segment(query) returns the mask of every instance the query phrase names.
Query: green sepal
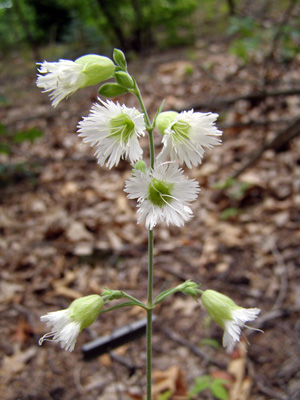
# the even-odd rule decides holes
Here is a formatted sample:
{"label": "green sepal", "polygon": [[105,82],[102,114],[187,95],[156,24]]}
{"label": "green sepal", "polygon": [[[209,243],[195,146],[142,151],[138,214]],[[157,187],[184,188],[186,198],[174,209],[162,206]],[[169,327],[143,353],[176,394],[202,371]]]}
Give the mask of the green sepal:
{"label": "green sepal", "polygon": [[125,56],[123,52],[119,49],[114,48],[113,58],[114,60],[117,65],[124,71],[128,70],[127,69],[127,65]]}
{"label": "green sepal", "polygon": [[121,291],[117,290],[113,290],[105,288],[104,292],[102,292],[102,296],[106,301],[110,301],[120,299],[124,297],[124,293]]}
{"label": "green sepal", "polygon": [[96,294],[82,297],[73,301],[69,307],[71,314],[71,318],[80,323],[81,330],[91,325],[95,320],[99,314],[103,306],[103,301],[102,297]]}
{"label": "green sepal", "polygon": [[109,83],[102,85],[99,90],[99,94],[105,97],[109,97],[110,98],[123,95],[124,94],[128,92],[127,88],[116,83]]}
{"label": "green sepal", "polygon": [[178,113],[174,111],[167,111],[159,114],[156,118],[155,124],[159,132],[163,135],[165,134],[165,130],[171,125]]}
{"label": "green sepal", "polygon": [[237,306],[235,302],[227,296],[213,290],[205,290],[202,295],[201,299],[203,304],[211,318],[217,323],[224,329],[224,320],[232,320],[232,311],[242,307]]}
{"label": "green sepal", "polygon": [[111,78],[114,75],[115,67],[111,59],[107,57],[93,54],[89,54],[81,57],[75,60],[75,63],[80,64],[84,66],[83,72],[85,76],[86,80],[82,86],[83,87],[94,85]]}
{"label": "green sepal", "polygon": [[120,72],[115,72],[115,79],[118,84],[125,87],[129,89],[132,89],[134,86],[134,82],[130,75],[126,72],[122,71],[118,71]]}
{"label": "green sepal", "polygon": [[146,168],[147,170],[146,164],[143,160],[139,160],[136,164],[132,165],[132,166],[134,170],[138,170],[144,173],[145,175],[146,171]]}

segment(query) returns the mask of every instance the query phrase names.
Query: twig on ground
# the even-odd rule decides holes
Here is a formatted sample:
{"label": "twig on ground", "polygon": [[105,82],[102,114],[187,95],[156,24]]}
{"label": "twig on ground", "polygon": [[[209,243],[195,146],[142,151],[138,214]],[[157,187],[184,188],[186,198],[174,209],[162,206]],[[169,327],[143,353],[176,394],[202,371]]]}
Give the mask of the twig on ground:
{"label": "twig on ground", "polygon": [[261,392],[269,396],[273,399],[286,400],[288,400],[288,396],[284,393],[280,392],[273,387],[261,373],[259,374],[255,372],[255,368],[252,362],[248,359],[248,361],[247,362],[250,374]]}
{"label": "twig on ground", "polygon": [[220,368],[222,369],[226,368],[226,364],[217,360],[216,358],[212,358],[205,353],[197,346],[193,344],[187,340],[183,338],[176,333],[167,328],[163,327],[162,332],[169,338],[175,342],[181,345],[186,347],[192,352],[199,357],[205,361],[205,364],[210,364],[208,363],[214,364]]}
{"label": "twig on ground", "polygon": [[[298,86],[297,88],[281,89],[272,90],[268,90],[247,94],[243,94],[235,96],[213,99],[211,101],[207,100],[206,102],[198,102],[190,105],[185,108],[197,110],[202,109],[219,110],[228,107],[237,102],[243,100],[253,102],[262,101],[269,97],[292,96],[296,95],[300,95],[300,89]],[[175,109],[175,111],[183,111],[183,109]]]}

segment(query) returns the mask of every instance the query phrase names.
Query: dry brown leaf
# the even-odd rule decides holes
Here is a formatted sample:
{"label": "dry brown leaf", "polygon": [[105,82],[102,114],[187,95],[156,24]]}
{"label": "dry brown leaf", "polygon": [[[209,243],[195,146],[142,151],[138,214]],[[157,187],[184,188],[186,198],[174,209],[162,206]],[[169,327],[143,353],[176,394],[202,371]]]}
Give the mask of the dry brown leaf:
{"label": "dry brown leaf", "polygon": [[175,398],[180,399],[176,396],[187,396],[187,390],[185,380],[182,372],[177,365],[171,367],[164,371],[154,370],[152,375],[155,382],[152,388],[153,398],[155,400],[159,398],[159,395],[166,391],[170,391]]}
{"label": "dry brown leaf", "polygon": [[227,369],[228,373],[229,373],[233,376],[235,380],[233,384],[231,385],[229,393],[230,400],[248,400],[252,384],[251,378],[245,376],[247,353],[245,347],[246,343],[244,342],[239,344],[238,348],[234,354],[235,358],[230,363]]}
{"label": "dry brown leaf", "polygon": [[1,377],[8,382],[12,379],[13,379],[14,375],[18,374],[24,369],[27,362],[33,357],[34,357],[37,352],[37,348],[35,347],[31,347],[24,351],[21,351],[19,349],[16,353],[11,356],[6,356],[3,358],[2,365],[0,372]]}
{"label": "dry brown leaf", "polygon": [[86,228],[82,222],[77,221],[73,221],[68,228],[66,232],[66,237],[72,242],[77,242],[86,240],[89,241],[93,240],[93,236]]}

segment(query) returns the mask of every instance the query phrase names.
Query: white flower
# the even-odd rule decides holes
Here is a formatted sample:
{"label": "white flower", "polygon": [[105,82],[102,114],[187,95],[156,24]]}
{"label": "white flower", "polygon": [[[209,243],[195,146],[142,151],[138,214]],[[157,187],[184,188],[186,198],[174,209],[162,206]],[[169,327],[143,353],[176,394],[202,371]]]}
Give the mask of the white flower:
{"label": "white flower", "polygon": [[232,351],[236,343],[240,341],[241,328],[244,327],[246,322],[255,320],[260,312],[261,310],[257,308],[246,309],[244,308],[239,308],[231,311],[231,319],[228,320],[224,320],[224,329],[223,342],[223,346],[227,348],[229,352]]}
{"label": "white flower", "polygon": [[108,160],[106,165],[110,168],[118,164],[121,158],[129,158],[132,163],[136,162],[142,157],[143,151],[139,143],[138,138],[144,134],[145,126],[143,115],[135,108],[128,108],[124,105],[116,104],[109,100],[105,103],[99,99],[103,106],[97,103],[94,104],[89,115],[82,120],[79,124],[79,136],[85,138],[82,140],[92,146],[96,146],[95,156],[96,156],[100,165],[104,165],[105,161]]}
{"label": "white flower", "polygon": [[164,161],[169,156],[173,160],[179,159],[181,163],[185,162],[188,168],[192,168],[192,165],[196,166],[202,162],[205,147],[211,149],[215,146],[222,144],[219,137],[223,133],[213,125],[219,114],[195,112],[191,110],[178,113],[173,112],[160,113],[155,124],[163,135],[162,141],[164,146],[158,157],[160,161]]}
{"label": "white flower", "polygon": [[88,296],[82,297],[73,301],[67,309],[57,311],[48,313],[40,318],[42,322],[45,322],[47,327],[48,327],[52,330],[43,336],[39,341],[39,346],[46,340],[57,342],[61,342],[61,347],[68,351],[73,352],[77,338],[81,330],[91,325],[95,321],[103,306],[103,301],[101,296],[94,294]]}
{"label": "white flower", "polygon": [[151,230],[160,220],[164,221],[168,224],[173,224],[179,227],[184,225],[185,221],[189,220],[193,214],[189,206],[189,202],[195,200],[199,191],[199,184],[193,180],[182,178],[183,170],[173,163],[169,164],[165,163],[160,165],[156,165],[153,170],[144,172],[138,170],[134,170],[134,176],[130,178],[126,181],[125,192],[128,193],[128,198],[131,199],[137,198],[138,204],[139,223],[144,220],[146,228]]}
{"label": "white flower", "polygon": [[261,310],[257,308],[253,308],[247,309],[237,306],[235,302],[231,298],[213,290],[207,290],[203,292],[201,299],[204,306],[212,319],[216,322],[224,329],[223,341],[223,345],[230,353],[233,349],[235,344],[240,341],[241,328],[244,327],[246,322],[255,320]]}
{"label": "white flower", "polygon": [[50,340],[56,342],[61,342],[61,347],[68,351],[73,352],[74,348],[77,338],[81,330],[81,325],[80,321],[72,320],[71,315],[71,309],[66,309],[64,310],[57,311],[55,312],[51,312],[44,316],[40,318],[42,322],[45,322],[47,327],[51,328],[51,332],[44,335],[39,341],[40,346],[45,340]]}
{"label": "white flower", "polygon": [[59,60],[59,62],[50,62],[44,61],[41,65],[38,72],[46,75],[38,75],[37,82],[37,87],[44,88],[43,92],[52,92],[50,98],[54,107],[56,107],[61,100],[71,95],[85,84],[86,78],[83,73],[84,66],[69,60]]}
{"label": "white flower", "polygon": [[36,81],[37,86],[44,89],[43,92],[52,92],[50,98],[54,107],[56,107],[61,100],[70,96],[77,90],[86,86],[93,85],[110,78],[113,74],[114,70],[114,64],[109,58],[102,56],[92,54],[81,57],[74,61],[61,59],[57,62],[48,62],[38,63],[39,67],[38,72],[44,75],[38,75],[37,82]]}

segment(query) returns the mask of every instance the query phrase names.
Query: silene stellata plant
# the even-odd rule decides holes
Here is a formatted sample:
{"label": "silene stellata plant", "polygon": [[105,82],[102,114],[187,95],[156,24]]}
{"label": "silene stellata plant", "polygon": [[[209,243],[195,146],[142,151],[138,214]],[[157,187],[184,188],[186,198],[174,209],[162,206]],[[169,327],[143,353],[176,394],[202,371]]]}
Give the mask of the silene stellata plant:
{"label": "silene stellata plant", "polygon": [[[219,114],[196,112],[190,110],[179,113],[174,111],[163,111],[163,102],[151,122],[135,78],[129,74],[124,53],[118,49],[114,49],[113,60],[104,56],[91,54],[83,56],[74,61],[68,60],[39,63],[37,85],[44,92],[49,92],[54,107],[78,90],[90,85],[100,85],[99,94],[105,98],[113,98],[129,92],[137,98],[141,110],[109,100],[104,101],[100,97],[92,107],[88,116],[84,117],[78,124],[78,133],[82,140],[94,147],[96,160],[101,166],[105,165],[110,169],[118,165],[120,159],[127,159],[132,165],[132,176],[126,181],[124,190],[128,198],[137,200],[138,223],[143,223],[148,231],[148,295],[146,304],[123,291],[105,288],[101,294],[92,294],[73,301],[68,309],[50,312],[40,318],[50,330],[39,341],[40,346],[44,341],[59,342],[62,348],[73,352],[79,333],[92,324],[101,313],[124,307],[135,306],[141,307],[147,311],[146,345],[147,350],[146,381],[146,399],[151,400],[151,371],[152,315],[156,306],[175,293],[180,292],[193,297],[196,301],[201,300],[209,315],[224,331],[223,344],[230,352],[240,339],[241,329],[247,321],[253,321],[261,311],[257,308],[246,309],[239,306],[230,298],[213,290],[200,290],[200,284],[189,280],[173,288],[167,289],[153,298],[153,260],[154,228],[159,223],[181,227],[194,216],[190,205],[198,196],[200,189],[198,182],[185,176],[182,166],[190,168],[200,165],[205,151],[221,144],[221,131],[214,125]],[[149,140],[150,160],[148,166],[143,157],[143,151],[139,142],[140,137],[147,134]],[[153,136],[155,127],[162,140],[162,149],[156,158]],[[123,300],[116,305],[104,307],[114,300]],[[108,79],[114,79],[114,82],[101,84]]]}

